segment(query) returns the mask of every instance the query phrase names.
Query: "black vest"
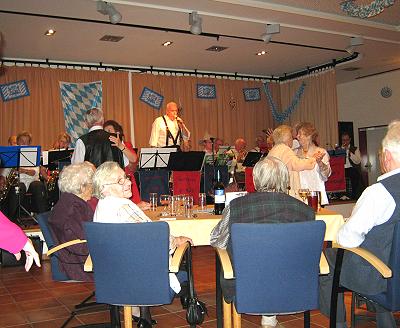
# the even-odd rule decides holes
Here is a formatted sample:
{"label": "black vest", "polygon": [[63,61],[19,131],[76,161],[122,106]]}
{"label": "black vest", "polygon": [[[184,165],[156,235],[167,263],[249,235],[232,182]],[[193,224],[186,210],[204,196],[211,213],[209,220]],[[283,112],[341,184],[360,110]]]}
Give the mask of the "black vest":
{"label": "black vest", "polygon": [[90,132],[80,138],[83,142],[85,146],[85,161],[88,161],[92,163],[97,167],[103,163],[107,161],[112,161],[117,162],[123,170],[124,168],[123,152],[117,147],[112,145],[109,139],[110,134],[102,129],[98,129]]}
{"label": "black vest", "polygon": [[[360,247],[370,251],[380,259],[387,265],[389,261],[391,250],[395,225],[400,219],[400,186],[400,173],[399,173],[379,181],[391,195],[396,203],[395,209],[390,219],[385,223],[375,226],[369,231]],[[348,252],[344,256],[340,282],[343,286],[363,294],[374,295],[383,292],[387,289],[387,280],[382,277],[380,273],[367,262],[360,257],[352,253]]]}

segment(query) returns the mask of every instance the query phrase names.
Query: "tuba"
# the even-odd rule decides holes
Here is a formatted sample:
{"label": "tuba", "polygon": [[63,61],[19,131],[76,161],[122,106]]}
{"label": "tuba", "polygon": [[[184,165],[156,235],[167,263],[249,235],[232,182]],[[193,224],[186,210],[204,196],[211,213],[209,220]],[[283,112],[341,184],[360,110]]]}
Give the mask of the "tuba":
{"label": "tuba", "polygon": [[4,200],[7,196],[11,187],[13,187],[17,185],[18,179],[18,169],[16,168],[12,168],[7,176],[5,185],[1,188],[0,189],[0,202]]}

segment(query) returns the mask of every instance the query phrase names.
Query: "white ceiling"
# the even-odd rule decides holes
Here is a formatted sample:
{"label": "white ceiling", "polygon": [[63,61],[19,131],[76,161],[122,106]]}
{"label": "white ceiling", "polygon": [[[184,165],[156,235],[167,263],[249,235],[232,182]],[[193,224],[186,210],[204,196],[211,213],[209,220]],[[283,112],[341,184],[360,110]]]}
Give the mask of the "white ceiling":
{"label": "white ceiling", "polygon": [[[331,62],[349,56],[344,50],[349,44],[350,36],[362,36],[365,44],[356,48],[362,54],[358,59],[336,67],[339,83],[357,78],[400,68],[400,0],[376,17],[367,19],[351,18],[340,10],[340,1],[330,0],[229,0],[193,0],[187,1],[139,0],[111,1],[123,17],[120,25],[98,23],[93,21],[108,22],[108,17],[96,12],[96,2],[92,0],[0,0],[0,29],[6,42],[3,51],[3,58],[42,60],[47,59],[51,62],[101,63],[108,65],[163,68],[231,73],[237,73],[241,75],[280,76]],[[138,28],[128,25],[140,25],[185,31],[189,31],[188,14],[196,9],[203,19],[203,35],[196,35]],[[281,23],[280,33],[273,36],[273,42],[267,44],[261,41],[260,35],[264,32],[266,23]],[[117,43],[98,41],[105,34],[124,37]],[[219,53],[204,50],[215,45],[229,48]],[[54,37],[45,37],[44,32],[49,28],[56,29]],[[171,47],[160,46],[166,40],[174,41]],[[373,0],[356,0],[356,4],[368,4]],[[266,56],[255,56],[261,50],[268,51]],[[60,17],[49,17],[26,15],[21,14],[26,13]],[[302,46],[287,45],[281,42],[298,44]],[[218,39],[207,34],[221,35]],[[4,13],[10,11],[18,13]]]}

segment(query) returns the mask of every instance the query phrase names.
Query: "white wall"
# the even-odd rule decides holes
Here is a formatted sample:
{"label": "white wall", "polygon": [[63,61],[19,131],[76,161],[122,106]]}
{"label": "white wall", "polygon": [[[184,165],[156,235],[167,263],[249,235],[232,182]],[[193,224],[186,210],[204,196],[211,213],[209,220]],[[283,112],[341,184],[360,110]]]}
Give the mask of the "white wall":
{"label": "white wall", "polygon": [[[400,119],[400,69],[394,72],[382,74],[337,85],[338,107],[338,117],[339,121],[353,121],[354,125],[354,137],[355,145],[358,146],[358,128],[388,124],[392,119]],[[389,98],[383,98],[380,93],[383,86],[389,86],[392,90],[392,96]]]}

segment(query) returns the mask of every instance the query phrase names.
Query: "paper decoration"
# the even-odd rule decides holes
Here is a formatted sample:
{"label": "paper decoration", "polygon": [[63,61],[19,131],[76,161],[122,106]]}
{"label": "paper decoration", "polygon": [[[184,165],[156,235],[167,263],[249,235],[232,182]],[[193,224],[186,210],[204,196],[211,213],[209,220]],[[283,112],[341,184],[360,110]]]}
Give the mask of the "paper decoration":
{"label": "paper decoration", "polygon": [[216,97],[216,89],[215,85],[207,84],[197,84],[197,98],[208,99],[215,99]]}
{"label": "paper decoration", "polygon": [[261,98],[260,88],[244,88],[243,91],[245,101],[259,101]]}
{"label": "paper decoration", "polygon": [[145,103],[158,110],[161,108],[163,101],[164,97],[156,92],[146,87],[144,87],[141,95],[139,99]]}
{"label": "paper decoration", "polygon": [[8,101],[13,100],[30,95],[26,80],[20,80],[11,83],[5,84],[1,84],[0,87],[0,94],[2,98],[3,101]]}
{"label": "paper decoration", "polygon": [[65,127],[66,131],[71,137],[71,142],[74,146],[77,139],[88,132],[88,128],[86,124],[85,116],[87,111],[92,108],[102,109],[102,81],[95,81],[97,82],[83,83],[60,82],[61,101],[64,113]]}

